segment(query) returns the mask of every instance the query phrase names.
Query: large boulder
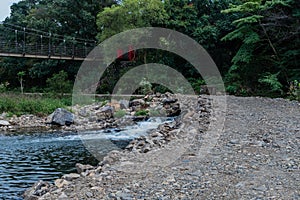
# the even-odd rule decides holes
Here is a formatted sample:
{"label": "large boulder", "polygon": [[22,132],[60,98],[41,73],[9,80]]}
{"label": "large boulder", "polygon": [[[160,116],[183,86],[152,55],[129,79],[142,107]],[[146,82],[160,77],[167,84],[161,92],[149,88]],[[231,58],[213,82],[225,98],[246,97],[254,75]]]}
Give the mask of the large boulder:
{"label": "large boulder", "polygon": [[36,183],[30,189],[26,190],[23,196],[25,200],[36,200],[41,196],[45,194],[50,191],[50,187],[51,187],[49,183],[48,182],[40,181]]}
{"label": "large boulder", "polygon": [[0,126],[10,126],[10,123],[9,122],[4,120],[0,120]]}
{"label": "large boulder", "polygon": [[163,105],[176,103],[178,100],[177,99],[169,98],[164,98],[162,101]]}
{"label": "large boulder", "polygon": [[113,117],[114,109],[113,107],[109,106],[105,106],[103,107],[102,107],[99,111],[95,113],[98,119],[99,120],[111,118]]}
{"label": "large boulder", "polygon": [[131,101],[130,100],[129,105],[130,107],[137,106],[143,106],[145,103],[146,102],[142,99],[135,99]]}
{"label": "large boulder", "polygon": [[50,119],[50,123],[54,125],[65,126],[63,125],[69,126],[74,123],[74,115],[70,112],[65,109],[61,108],[57,108],[49,117]]}

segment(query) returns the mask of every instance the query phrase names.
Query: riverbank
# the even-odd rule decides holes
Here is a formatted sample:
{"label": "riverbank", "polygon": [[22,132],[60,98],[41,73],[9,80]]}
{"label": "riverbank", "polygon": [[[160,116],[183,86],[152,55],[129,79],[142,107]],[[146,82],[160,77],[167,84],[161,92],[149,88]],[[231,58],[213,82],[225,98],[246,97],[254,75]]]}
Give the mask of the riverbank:
{"label": "riverbank", "polygon": [[50,132],[77,132],[91,130],[100,130],[102,129],[123,127],[134,124],[135,121],[143,120],[149,117],[164,116],[176,116],[180,114],[180,108],[176,98],[171,93],[150,95],[130,101],[122,100],[118,102],[98,102],[91,105],[82,106],[76,105],[66,109],[60,109],[72,118],[66,123],[64,123],[63,114],[58,113],[59,117],[58,121],[62,121],[63,123],[58,124],[53,118],[53,113],[47,117],[34,115],[8,116],[7,112],[0,115],[0,133],[9,134],[27,133]]}
{"label": "riverbank", "polygon": [[[210,104],[208,99],[188,98],[181,102],[181,108],[188,111],[182,113],[178,124],[164,125],[168,128],[160,128],[167,131],[161,133],[159,129],[148,135],[150,136],[134,141],[127,150],[111,152],[96,168],[89,166],[78,166],[78,174],[67,175],[55,181],[55,185],[49,186],[38,183],[36,188],[29,191],[39,191],[41,196],[37,196],[36,199],[182,199],[238,199],[242,198],[251,199],[255,198],[264,199],[299,199],[299,193],[300,139],[300,107],[299,102],[293,102],[282,99],[273,99],[254,97],[243,98],[230,96],[227,99],[227,111],[218,108],[213,99]],[[226,114],[226,119],[220,135],[216,135],[211,126],[223,122],[217,121],[222,114]],[[155,142],[157,137],[165,138],[165,142]],[[151,148],[144,152],[147,144]]]}

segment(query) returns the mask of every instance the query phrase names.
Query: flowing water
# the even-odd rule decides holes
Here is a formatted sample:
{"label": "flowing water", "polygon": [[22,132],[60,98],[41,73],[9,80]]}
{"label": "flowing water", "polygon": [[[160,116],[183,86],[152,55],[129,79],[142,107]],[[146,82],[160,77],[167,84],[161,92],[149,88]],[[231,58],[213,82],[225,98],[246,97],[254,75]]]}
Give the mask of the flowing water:
{"label": "flowing water", "polygon": [[[33,185],[36,181],[41,180],[52,182],[56,179],[67,173],[76,172],[75,163],[90,164],[96,165],[99,162],[85,147],[86,142],[82,142],[82,137],[85,141],[92,140],[96,144],[97,158],[101,160],[109,151],[125,147],[133,139],[139,136],[146,134],[148,130],[155,128],[160,124],[173,119],[162,119],[156,118],[145,122],[141,122],[134,126],[128,127],[124,130],[117,130],[111,129],[100,131],[96,131],[86,132],[79,135],[72,133],[67,134],[57,133],[25,134],[12,136],[0,135],[0,199],[10,199],[17,200],[22,199],[22,195],[25,190]],[[89,150],[94,149],[89,146]],[[91,144],[89,141],[87,144]]]}

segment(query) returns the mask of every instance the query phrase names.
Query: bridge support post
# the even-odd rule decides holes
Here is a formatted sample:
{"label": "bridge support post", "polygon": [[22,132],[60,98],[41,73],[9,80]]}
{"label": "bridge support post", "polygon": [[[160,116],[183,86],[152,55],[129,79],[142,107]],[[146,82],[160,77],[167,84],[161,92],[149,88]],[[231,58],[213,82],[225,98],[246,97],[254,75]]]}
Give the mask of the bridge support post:
{"label": "bridge support post", "polygon": [[18,30],[15,30],[15,53],[19,52],[18,51]]}
{"label": "bridge support post", "polygon": [[51,55],[51,35],[52,35],[50,31],[49,35],[49,39],[48,50],[48,56],[50,59]]}
{"label": "bridge support post", "polygon": [[75,56],[75,38],[73,38],[72,51],[72,58],[76,57]]}
{"label": "bridge support post", "polygon": [[40,52],[42,56],[43,54],[43,35],[40,35],[40,41],[41,43],[40,48]]}
{"label": "bridge support post", "polygon": [[24,26],[23,31],[23,56],[25,56],[26,50],[26,29]]}

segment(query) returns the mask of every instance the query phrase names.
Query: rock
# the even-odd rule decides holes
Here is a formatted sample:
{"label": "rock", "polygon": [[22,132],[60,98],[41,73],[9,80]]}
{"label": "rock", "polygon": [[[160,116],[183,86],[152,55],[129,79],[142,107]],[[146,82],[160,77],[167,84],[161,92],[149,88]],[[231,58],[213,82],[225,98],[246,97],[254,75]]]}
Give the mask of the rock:
{"label": "rock", "polygon": [[171,108],[166,110],[167,116],[168,117],[175,117],[180,115],[181,111],[181,109],[173,109]]}
{"label": "rock", "polygon": [[113,107],[109,106],[105,106],[101,108],[100,111],[101,112],[108,113],[112,113],[114,111]]}
{"label": "rock", "polygon": [[63,192],[58,198],[58,200],[64,200],[68,199],[68,196]]}
{"label": "rock", "polygon": [[100,166],[96,168],[95,171],[96,174],[100,174],[102,170],[102,167]]}
{"label": "rock", "polygon": [[132,196],[130,194],[119,191],[117,192],[116,192],[115,196],[123,200],[131,200],[132,198]]}
{"label": "rock", "polygon": [[168,98],[164,98],[162,101],[162,102],[164,105],[168,104],[172,104],[177,102],[177,99]]}
{"label": "rock", "polygon": [[78,114],[83,117],[87,117],[88,116],[88,112],[87,112],[86,108],[82,108],[84,109],[79,110]]}
{"label": "rock", "polygon": [[215,95],[216,93],[216,88],[212,86],[202,85],[200,87],[200,92],[199,90],[200,94]]}
{"label": "rock", "polygon": [[239,140],[237,139],[233,139],[228,142],[231,144],[239,144]]}
{"label": "rock", "polygon": [[107,105],[111,107],[113,112],[119,111],[121,108],[120,104],[118,104],[120,103],[113,100],[110,104],[109,102],[109,105]]}
{"label": "rock", "polygon": [[83,172],[87,172],[86,171],[94,169],[94,167],[90,165],[84,165],[79,163],[78,162],[75,166],[77,170],[77,173],[80,174]]}
{"label": "rock", "polygon": [[63,179],[57,179],[57,181],[56,179],[54,183],[56,187],[61,188],[65,186],[70,184],[70,182]]}
{"label": "rock", "polygon": [[62,108],[59,108],[55,110],[49,117],[51,117],[51,121],[50,123],[54,125],[58,125],[62,126],[66,125],[69,126],[74,123],[74,115],[70,112]]}
{"label": "rock", "polygon": [[114,109],[113,107],[109,106],[105,106],[101,108],[96,114],[96,116],[100,119],[104,119],[113,117]]}
{"label": "rock", "polygon": [[11,125],[8,121],[2,120],[0,120],[0,126],[10,126]]}
{"label": "rock", "polygon": [[87,192],[85,193],[86,197],[90,198],[94,196],[93,195],[91,192]]}
{"label": "rock", "polygon": [[80,175],[75,173],[70,173],[72,174],[67,174],[62,177],[62,179],[64,179],[68,181],[70,181],[80,178]]}
{"label": "rock", "polygon": [[31,187],[31,188],[26,191],[25,192],[23,196],[24,196],[24,200],[36,200],[41,196],[45,194],[50,191],[50,184],[48,182],[40,181],[36,183]]}
{"label": "rock", "polygon": [[134,116],[133,118],[132,116],[132,121],[137,122],[141,121],[145,121],[149,119],[149,116]]}
{"label": "rock", "polygon": [[128,109],[129,107],[129,101],[125,100],[120,100],[119,105],[120,103],[120,108],[123,109]]}
{"label": "rock", "polygon": [[145,101],[142,99],[135,99],[131,101],[130,101],[129,105],[130,107],[141,106],[145,104]]}

